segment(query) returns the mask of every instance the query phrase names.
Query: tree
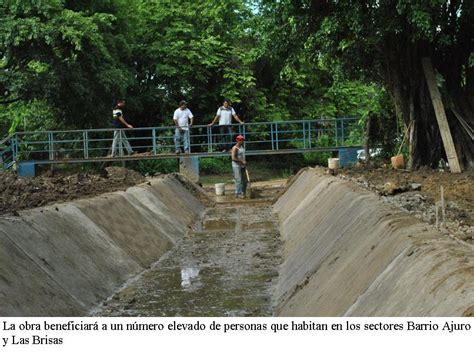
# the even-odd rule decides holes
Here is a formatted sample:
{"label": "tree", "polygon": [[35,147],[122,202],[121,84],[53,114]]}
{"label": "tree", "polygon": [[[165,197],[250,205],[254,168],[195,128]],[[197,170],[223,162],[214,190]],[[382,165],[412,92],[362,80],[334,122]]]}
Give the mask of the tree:
{"label": "tree", "polygon": [[171,114],[181,99],[189,101],[195,115],[200,118],[208,115],[209,121],[224,97],[231,99],[234,103],[247,102],[254,85],[254,77],[250,66],[251,60],[251,37],[245,32],[245,26],[251,14],[245,3],[239,0],[223,1],[194,1],[148,0],[139,2],[140,30],[134,51],[137,76],[136,84],[132,89],[133,95],[139,98],[140,121],[145,125],[170,124]]}
{"label": "tree", "polygon": [[[130,5],[133,1],[100,1],[84,4],[74,1],[49,0],[43,1],[34,1],[5,0],[0,5],[0,105],[2,112],[18,113],[18,105],[10,105],[16,102],[26,105],[41,102],[43,107],[49,106],[56,116],[55,126],[86,127],[103,126],[108,119],[112,99],[125,93],[127,87],[133,79],[133,71],[123,63],[130,53],[127,36],[131,34],[121,14],[127,14],[124,7]],[[41,126],[42,117],[32,117]]]}
{"label": "tree", "polygon": [[[277,24],[285,33],[282,37],[282,47],[294,52],[295,43],[310,50],[322,61],[334,67],[340,67],[347,77],[383,84],[391,95],[397,115],[407,127],[411,124],[410,154],[413,166],[428,165],[435,166],[444,153],[421,65],[422,57],[430,57],[434,63],[444,90],[446,102],[459,110],[464,117],[473,117],[474,108],[473,43],[472,38],[474,17],[472,1],[412,0],[367,0],[354,2],[349,0],[286,0],[277,2],[263,1],[263,9],[268,13],[272,12]],[[452,131],[460,158],[465,166],[474,166],[474,150],[472,140],[452,114],[448,112]]]}

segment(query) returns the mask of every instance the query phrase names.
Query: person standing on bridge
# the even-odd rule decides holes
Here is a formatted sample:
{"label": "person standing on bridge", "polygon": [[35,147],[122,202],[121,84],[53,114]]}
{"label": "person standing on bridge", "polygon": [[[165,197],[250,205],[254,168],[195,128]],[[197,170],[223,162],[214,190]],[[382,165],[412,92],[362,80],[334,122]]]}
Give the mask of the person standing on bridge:
{"label": "person standing on bridge", "polygon": [[176,126],[174,139],[175,145],[175,150],[176,154],[181,154],[181,142],[184,147],[184,152],[189,154],[190,150],[190,134],[189,129],[193,124],[193,119],[194,117],[192,113],[187,107],[187,102],[183,100],[179,102],[179,107],[175,111],[173,117]]}
{"label": "person standing on bridge", "polygon": [[219,138],[221,146],[222,152],[225,152],[231,149],[233,133],[231,123],[233,118],[241,124],[245,123],[239,118],[234,109],[230,104],[230,100],[224,99],[223,105],[218,109],[215,117],[211,123],[207,125],[212,127],[216,122],[219,118]]}
{"label": "person standing on bridge", "polygon": [[247,185],[246,171],[246,167],[245,150],[243,146],[244,138],[241,134],[236,137],[236,143],[231,150],[232,166],[233,171],[234,175],[235,187],[235,198],[245,198],[246,189]]}
{"label": "person standing on bridge", "polygon": [[130,129],[134,127],[126,121],[123,114],[123,109],[125,106],[125,100],[120,98],[113,109],[113,121],[112,123],[115,128],[117,128],[114,132],[114,136],[112,144],[111,153],[112,157],[122,156],[122,149],[125,149],[129,155],[133,154],[133,150],[126,136],[125,132],[122,128],[128,128]]}

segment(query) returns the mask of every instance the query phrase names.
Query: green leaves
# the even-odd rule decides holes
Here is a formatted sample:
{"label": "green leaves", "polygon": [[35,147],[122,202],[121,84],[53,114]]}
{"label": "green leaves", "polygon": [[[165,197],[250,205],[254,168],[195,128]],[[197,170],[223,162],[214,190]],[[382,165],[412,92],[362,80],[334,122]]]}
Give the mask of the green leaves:
{"label": "green leaves", "polygon": [[[20,99],[26,106],[39,100],[45,105],[50,105],[59,125],[66,124],[78,127],[100,126],[101,116],[105,116],[114,98],[125,93],[133,69],[123,63],[130,51],[123,45],[118,49],[117,45],[124,43],[123,37],[133,37],[133,32],[122,33],[128,27],[119,25],[125,15],[119,12],[105,13],[87,11],[88,7],[97,3],[97,9],[105,5],[104,1],[88,2],[82,9],[79,1],[74,2],[74,9],[68,8],[64,1],[51,0],[35,1],[19,1],[7,0],[0,7],[0,41],[1,45],[0,56],[2,63],[0,69],[0,103]],[[118,11],[125,1],[108,1],[109,11]],[[84,109],[89,104],[94,110]]]}
{"label": "green leaves", "polygon": [[[48,117],[55,117],[57,124],[73,127],[99,127],[108,124],[112,102],[121,95],[128,98],[127,115],[137,127],[171,123],[169,119],[179,100],[187,98],[199,124],[209,122],[224,97],[231,99],[244,120],[276,120],[346,116],[367,117],[370,113],[387,114],[386,106],[388,82],[389,58],[403,68],[411,66],[408,51],[413,47],[442,52],[447,59],[450,49],[463,43],[467,51],[458,57],[464,68],[474,67],[474,54],[469,52],[469,39],[458,35],[462,27],[469,28],[469,9],[466,4],[461,10],[459,3],[437,0],[355,1],[231,0],[96,0],[92,1],[70,0],[4,0],[0,5],[0,103],[20,99],[22,105],[8,106],[8,111],[33,112],[24,107],[50,107]],[[398,62],[389,56],[401,56]]]}
{"label": "green leaves", "polygon": [[50,107],[50,106],[46,101],[34,100],[30,102],[17,102],[7,105],[0,105],[0,126],[5,125],[9,127],[8,133],[11,134],[18,130],[23,131],[45,130],[52,129],[60,129],[62,126],[58,124],[56,119],[59,112]]}
{"label": "green leaves", "polygon": [[46,63],[36,60],[32,60],[27,64],[27,68],[32,72],[38,74],[43,74],[49,71],[50,69],[50,65]]}
{"label": "green leaves", "polygon": [[[134,90],[148,94],[153,93],[156,101],[164,103],[159,105],[144,97],[145,111],[153,111],[160,116],[170,115],[179,100],[186,98],[190,103],[191,108],[197,117],[214,115],[223,98],[227,97],[238,103],[250,104],[249,99],[255,88],[255,78],[252,68],[252,49],[255,42],[246,25],[251,16],[250,12],[243,1],[238,0],[224,1],[143,1],[139,3],[141,23],[137,43],[136,61],[140,71],[144,76],[144,80],[140,80]],[[153,124],[148,115],[143,117],[144,124]]]}

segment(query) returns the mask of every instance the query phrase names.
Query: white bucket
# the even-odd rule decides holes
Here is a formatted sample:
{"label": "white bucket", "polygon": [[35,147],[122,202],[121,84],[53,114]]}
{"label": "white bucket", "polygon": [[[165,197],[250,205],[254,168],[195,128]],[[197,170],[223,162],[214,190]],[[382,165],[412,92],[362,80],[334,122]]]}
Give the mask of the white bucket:
{"label": "white bucket", "polygon": [[217,196],[220,196],[225,195],[225,183],[216,183],[215,186],[215,192]]}
{"label": "white bucket", "polygon": [[339,169],[340,165],[339,162],[339,158],[329,158],[328,161],[328,168],[331,169]]}

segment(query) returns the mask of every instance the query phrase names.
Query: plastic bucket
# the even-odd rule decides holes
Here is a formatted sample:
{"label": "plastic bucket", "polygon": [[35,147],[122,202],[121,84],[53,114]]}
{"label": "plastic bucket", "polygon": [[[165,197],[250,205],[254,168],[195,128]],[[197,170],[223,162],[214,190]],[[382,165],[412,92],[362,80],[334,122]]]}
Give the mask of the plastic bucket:
{"label": "plastic bucket", "polygon": [[397,155],[392,157],[391,158],[391,163],[393,168],[396,169],[404,169],[405,167],[404,156],[402,155]]}
{"label": "plastic bucket", "polygon": [[331,169],[339,169],[340,165],[339,164],[339,158],[329,158],[328,161],[328,168]]}
{"label": "plastic bucket", "polygon": [[220,196],[225,195],[225,183],[216,183],[215,186],[215,192],[217,196]]}

